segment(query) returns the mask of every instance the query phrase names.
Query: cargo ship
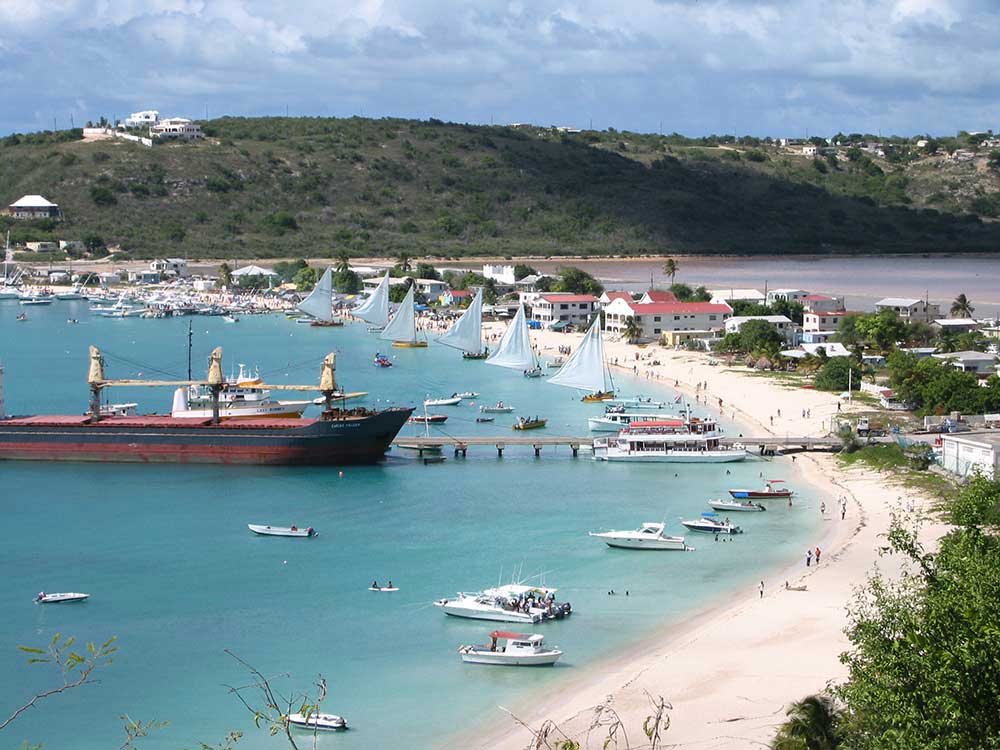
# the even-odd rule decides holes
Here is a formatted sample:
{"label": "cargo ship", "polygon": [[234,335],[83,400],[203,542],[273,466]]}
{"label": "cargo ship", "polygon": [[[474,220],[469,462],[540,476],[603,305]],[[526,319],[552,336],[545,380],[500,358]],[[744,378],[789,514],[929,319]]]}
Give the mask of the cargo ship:
{"label": "cargo ship", "polygon": [[[206,381],[148,381],[104,379],[103,359],[97,347],[91,347],[88,381],[91,392],[90,412],[80,415],[24,416],[3,417],[0,394],[0,460],[16,460],[279,465],[331,465],[373,463],[381,459],[412,412],[413,408],[391,408],[378,411],[343,406],[347,395],[337,388],[335,377],[335,353],[324,358],[319,386],[267,385],[272,390],[319,391],[323,396],[323,410],[318,418],[272,418],[228,419],[220,415],[219,395],[225,383],[221,363],[221,348],[212,352]],[[101,409],[102,389],[114,386],[205,386],[212,395],[212,416],[203,418],[174,417],[167,415],[129,416],[103,416]]]}

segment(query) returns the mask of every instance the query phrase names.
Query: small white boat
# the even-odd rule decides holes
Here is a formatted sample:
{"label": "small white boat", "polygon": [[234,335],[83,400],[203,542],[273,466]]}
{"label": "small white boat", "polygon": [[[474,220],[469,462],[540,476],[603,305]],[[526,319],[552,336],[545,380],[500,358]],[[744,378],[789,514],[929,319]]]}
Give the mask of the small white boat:
{"label": "small white boat", "polygon": [[644,413],[633,413],[614,411],[609,411],[599,417],[588,417],[588,425],[591,432],[619,432],[633,421],[641,422],[649,419],[648,414]]}
{"label": "small white boat", "polygon": [[36,603],[63,603],[80,602],[88,599],[90,595],[86,593],[74,592],[51,593],[39,592],[35,599]]}
{"label": "small white boat", "polygon": [[457,395],[449,398],[428,399],[423,402],[423,406],[452,406],[460,404],[463,398]]}
{"label": "small white boat", "polygon": [[543,644],[544,636],[537,634],[523,634],[500,631],[493,631],[490,635],[491,643],[487,645],[463,645],[458,650],[464,663],[513,666],[552,666],[561,656],[563,652],[555,648],[546,648]]}
{"label": "small white boat", "polygon": [[346,730],[348,728],[347,721],[343,717],[331,714],[317,713],[306,715],[299,713],[294,713],[287,716],[287,721],[292,727],[309,730],[332,731]]}
{"label": "small white boat", "polygon": [[26,306],[49,305],[53,303],[54,297],[50,296],[24,296],[19,299],[19,305]]}
{"label": "small white boat", "polygon": [[238,323],[239,319],[234,316],[230,315],[224,315],[223,318],[224,322],[229,323]]}
{"label": "small white boat", "polygon": [[542,377],[542,369],[539,365],[534,367],[523,371],[524,377],[531,378],[538,378]]}
{"label": "small white boat", "polygon": [[437,600],[433,604],[443,609],[444,614],[462,618],[534,624],[551,619],[561,619],[572,614],[572,605],[567,602],[555,602],[555,588],[519,584],[506,584],[474,593],[460,592],[456,597]]}
{"label": "small white boat", "polygon": [[515,409],[515,407],[509,405],[505,405],[502,401],[493,406],[481,406],[480,411],[484,413],[512,413]]}
{"label": "small white boat", "polygon": [[249,530],[259,535],[271,536],[294,537],[310,537],[318,534],[312,527],[304,528],[300,528],[294,525],[289,527],[278,527],[267,525],[248,524]]}
{"label": "small white boat", "polygon": [[628,408],[639,409],[662,409],[668,406],[667,402],[654,401],[652,398],[644,396],[637,396],[630,398],[625,398],[611,399],[608,403],[624,406]]}
{"label": "small white boat", "polygon": [[709,506],[716,510],[728,512],[730,511],[739,512],[759,512],[766,511],[766,507],[759,503],[747,500],[743,501],[732,499],[712,499],[708,501]]}
{"label": "small white boat", "polygon": [[477,398],[480,394],[477,392],[467,391],[456,394],[458,398],[463,399],[468,399]]}
{"label": "small white boat", "polygon": [[369,590],[375,592],[398,592],[400,588],[391,586],[387,586],[385,587],[369,587]]}
{"label": "small white boat", "polygon": [[713,513],[703,513],[701,518],[696,520],[681,520],[682,525],[693,531],[715,534],[733,535],[743,533],[742,529],[734,524],[727,518],[723,521],[718,520],[717,514]]}
{"label": "small white boat", "polygon": [[590,536],[600,538],[610,547],[629,549],[652,550],[678,550],[683,551],[692,549],[685,544],[685,537],[663,535],[665,524],[654,522],[645,522],[639,529],[623,531],[591,532]]}

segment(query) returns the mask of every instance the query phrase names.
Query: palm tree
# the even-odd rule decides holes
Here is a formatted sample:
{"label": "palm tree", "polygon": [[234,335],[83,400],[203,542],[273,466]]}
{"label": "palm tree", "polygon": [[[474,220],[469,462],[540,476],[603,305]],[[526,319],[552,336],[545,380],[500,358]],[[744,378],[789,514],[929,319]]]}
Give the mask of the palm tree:
{"label": "palm tree", "polygon": [[402,272],[405,273],[409,272],[411,268],[410,257],[408,253],[403,251],[398,254],[398,264]]}
{"label": "palm tree", "polygon": [[623,333],[628,343],[632,344],[637,343],[639,339],[643,336],[644,332],[642,325],[641,325],[634,316],[628,318],[623,329]]}
{"label": "palm tree", "polygon": [[843,713],[836,705],[832,697],[825,694],[812,695],[792,704],[786,713],[788,719],[780,728],[771,746],[772,750],[834,750],[839,747],[841,740],[838,730],[838,725]]}
{"label": "palm tree", "polygon": [[349,255],[346,249],[341,248],[337,254],[337,263],[335,271],[339,274],[343,274],[350,270]]}
{"label": "palm tree", "polygon": [[219,279],[221,286],[229,287],[233,284],[232,269],[228,263],[222,263],[219,270]]}
{"label": "palm tree", "polygon": [[975,309],[967,297],[965,293],[960,293],[952,303],[950,309],[950,313],[952,317],[962,317],[967,318],[971,317]]}
{"label": "palm tree", "polygon": [[674,279],[679,269],[679,265],[675,259],[670,258],[665,261],[663,268],[663,273],[671,278],[671,284],[674,284]]}

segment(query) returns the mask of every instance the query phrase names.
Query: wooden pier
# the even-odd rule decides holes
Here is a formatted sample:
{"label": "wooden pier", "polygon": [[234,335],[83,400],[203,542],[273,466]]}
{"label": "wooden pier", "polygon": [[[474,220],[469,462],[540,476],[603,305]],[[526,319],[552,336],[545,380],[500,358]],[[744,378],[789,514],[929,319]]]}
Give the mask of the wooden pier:
{"label": "wooden pier", "polygon": [[[590,449],[596,436],[563,436],[539,435],[535,436],[441,436],[397,437],[393,442],[394,447],[414,452],[420,457],[441,453],[447,447],[452,448],[455,456],[466,456],[469,446],[491,446],[496,449],[498,457],[502,457],[506,446],[529,446],[533,448],[536,457],[540,457],[543,448],[548,446],[569,448],[573,457],[577,457],[581,448]],[[770,455],[817,451],[833,452],[842,448],[841,439],[834,437],[787,437],[767,436],[763,437],[751,437],[723,438],[720,442],[725,445],[743,444],[751,454]]]}

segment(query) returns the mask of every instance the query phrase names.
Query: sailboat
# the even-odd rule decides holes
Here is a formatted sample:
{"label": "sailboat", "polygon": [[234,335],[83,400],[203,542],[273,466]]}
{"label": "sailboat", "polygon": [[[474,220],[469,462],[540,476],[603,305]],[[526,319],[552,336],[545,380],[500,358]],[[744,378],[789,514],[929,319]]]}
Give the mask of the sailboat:
{"label": "sailboat", "polygon": [[328,267],[308,297],[297,305],[297,309],[309,315],[311,319],[310,325],[326,327],[344,325],[341,321],[335,319],[332,312],[332,298],[333,292],[332,269]]}
{"label": "sailboat", "polygon": [[455,324],[444,334],[437,339],[439,343],[461,350],[465,359],[485,359],[488,354],[488,349],[483,349],[481,332],[482,326],[482,290],[480,289],[476,294],[472,302]]}
{"label": "sailboat", "polygon": [[614,388],[610,373],[604,362],[604,350],[600,316],[597,316],[577,348],[558,372],[549,379],[549,383],[585,391],[584,402],[596,402],[614,399]]}
{"label": "sailboat", "polygon": [[392,346],[414,348],[427,346],[426,340],[418,340],[414,311],[415,283],[410,287],[395,314],[380,334],[380,338],[392,341]]}
{"label": "sailboat", "polygon": [[369,323],[374,327],[381,329],[387,325],[389,318],[389,273],[387,272],[369,298],[352,310],[354,316]]}
{"label": "sailboat", "polygon": [[505,332],[495,352],[486,359],[486,363],[513,369],[521,369],[524,375],[528,377],[540,377],[541,371],[538,359],[532,347],[523,305],[519,305],[517,313]]}

